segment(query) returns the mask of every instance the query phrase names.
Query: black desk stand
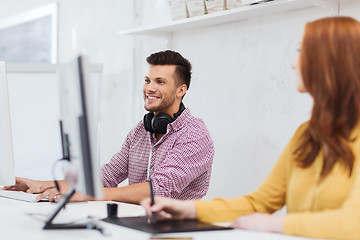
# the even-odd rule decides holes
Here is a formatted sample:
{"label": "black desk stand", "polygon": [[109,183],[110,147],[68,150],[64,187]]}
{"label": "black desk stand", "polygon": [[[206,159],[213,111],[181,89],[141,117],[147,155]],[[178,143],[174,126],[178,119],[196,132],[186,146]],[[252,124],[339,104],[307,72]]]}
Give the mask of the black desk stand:
{"label": "black desk stand", "polygon": [[70,223],[66,224],[56,224],[52,223],[52,222],[57,215],[66,205],[74,194],[76,189],[72,188],[63,196],[63,197],[58,203],[56,208],[55,210],[48,218],[45,222],[43,229],[47,230],[56,229],[90,229],[99,230],[102,234],[103,230],[103,229],[99,227],[94,223],[91,222],[82,224],[76,224]]}

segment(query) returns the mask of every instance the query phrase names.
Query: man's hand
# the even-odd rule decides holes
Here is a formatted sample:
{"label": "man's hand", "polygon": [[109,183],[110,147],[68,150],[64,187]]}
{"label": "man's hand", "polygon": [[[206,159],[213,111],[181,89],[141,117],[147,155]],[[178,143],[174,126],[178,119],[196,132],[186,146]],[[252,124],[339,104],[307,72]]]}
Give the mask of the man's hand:
{"label": "man's hand", "polygon": [[[59,202],[63,197],[66,192],[60,192],[55,188],[51,188],[42,193],[37,197],[38,202],[39,201],[42,199],[46,198],[51,202]],[[75,194],[71,197],[70,202],[75,202],[90,201],[95,200],[95,199],[89,196],[81,194],[77,192],[75,192]]]}
{"label": "man's hand", "polygon": [[38,196],[36,197],[37,201],[39,201],[45,198],[47,198],[49,202],[58,202],[61,198],[62,194],[55,188],[49,188]]}
{"label": "man's hand", "polygon": [[254,214],[242,216],[237,219],[232,223],[231,227],[240,229],[258,231],[270,232],[279,233],[283,233],[283,226],[285,218],[285,216],[283,215],[274,215],[262,213],[254,213]]}
{"label": "man's hand", "polygon": [[15,185],[2,187],[4,188],[2,189],[4,190],[21,191],[29,193],[42,193],[47,190],[55,187],[54,183],[51,181],[44,181],[32,180],[24,178],[16,177],[16,181]]}

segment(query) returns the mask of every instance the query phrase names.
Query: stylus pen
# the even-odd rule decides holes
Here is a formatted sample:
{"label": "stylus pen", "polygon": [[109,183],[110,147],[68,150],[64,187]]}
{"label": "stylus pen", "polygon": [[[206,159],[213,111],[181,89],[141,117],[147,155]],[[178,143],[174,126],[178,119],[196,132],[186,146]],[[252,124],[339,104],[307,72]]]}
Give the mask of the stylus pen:
{"label": "stylus pen", "polygon": [[[149,179],[150,191],[151,202],[151,206],[153,206],[155,203],[154,199],[154,195],[152,181],[153,180]],[[156,213],[154,212],[153,211],[150,217],[149,215],[148,222],[151,223],[156,223]]]}

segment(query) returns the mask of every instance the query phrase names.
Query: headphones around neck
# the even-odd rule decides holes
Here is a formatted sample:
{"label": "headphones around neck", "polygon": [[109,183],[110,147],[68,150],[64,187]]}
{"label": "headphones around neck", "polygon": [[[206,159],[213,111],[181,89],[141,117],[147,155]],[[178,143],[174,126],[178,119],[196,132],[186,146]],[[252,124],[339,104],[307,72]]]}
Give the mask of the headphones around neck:
{"label": "headphones around neck", "polygon": [[165,113],[160,113],[156,115],[155,116],[153,112],[150,112],[144,115],[143,122],[145,130],[150,132],[151,133],[165,134],[167,131],[167,125],[172,122],[176,120],[179,115],[185,110],[185,106],[181,101],[180,107],[178,112],[173,115],[173,118],[169,115]]}

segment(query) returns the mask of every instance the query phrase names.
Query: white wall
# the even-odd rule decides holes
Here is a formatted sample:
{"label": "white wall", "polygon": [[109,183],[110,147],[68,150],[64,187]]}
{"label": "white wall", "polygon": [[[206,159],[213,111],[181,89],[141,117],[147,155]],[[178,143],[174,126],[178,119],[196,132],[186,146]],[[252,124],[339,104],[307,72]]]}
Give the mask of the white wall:
{"label": "white wall", "polygon": [[[171,36],[165,35],[136,37],[115,35],[117,30],[163,22],[170,19],[170,13],[165,0],[108,0],[104,1],[88,0],[59,0],[59,62],[66,61],[79,50],[85,49],[93,62],[105,64],[101,89],[102,96],[101,100],[102,134],[101,143],[102,161],[106,162],[120,148],[125,136],[132,126],[141,119],[144,113],[141,92],[143,77],[147,69],[145,57],[154,51],[171,48],[180,52],[193,63],[193,81],[184,102],[191,109],[193,114],[202,118],[206,122],[215,144],[216,152],[210,191],[206,198],[212,198],[216,196],[229,197],[239,196],[256,188],[266,176],[286,143],[300,123],[308,119],[311,108],[311,100],[307,95],[296,93],[296,76],[291,66],[297,56],[296,50],[300,42],[304,25],[307,21],[326,16],[330,10],[316,7],[295,11],[258,17],[237,22],[192,30],[177,32]],[[1,7],[0,20],[28,9],[46,4],[51,1],[43,0],[16,0],[12,1],[0,0]],[[360,19],[360,3],[356,0],[348,0],[341,3],[341,13]],[[72,47],[73,30],[77,23],[77,50]]]}
{"label": "white wall", "polygon": [[[169,47],[181,53],[193,63],[193,79],[189,91],[184,99],[185,105],[189,107],[194,115],[202,117],[209,129],[215,144],[215,156],[210,190],[205,199],[217,197],[234,197],[248,193],[256,188],[266,177],[287,142],[300,124],[309,118],[313,100],[306,94],[301,94],[296,91],[296,73],[290,68],[298,55],[297,50],[301,39],[304,26],[306,22],[329,15],[331,10],[325,8],[313,7],[305,9],[252,18],[236,22],[198,29],[176,32],[171,36],[148,36],[135,38],[136,41],[140,41],[143,48],[138,54],[139,62],[151,52]],[[359,19],[360,1],[345,1],[341,6],[340,11]],[[144,11],[140,16],[159,10],[153,9],[144,2],[139,11]],[[139,97],[135,101],[139,107],[143,103]],[[137,21],[147,24],[146,19]],[[140,67],[141,71],[146,71],[146,67]],[[138,118],[142,116],[139,111]],[[156,13],[151,16],[161,15]],[[159,19],[158,23],[164,21]]]}
{"label": "white wall", "polygon": [[[202,117],[206,122],[214,140],[216,152],[209,198],[217,196],[232,197],[247,193],[255,189],[265,178],[288,140],[298,126],[308,118],[311,107],[311,99],[307,95],[296,93],[296,76],[291,67],[297,56],[296,50],[301,39],[303,25],[306,21],[328,14],[317,9],[307,10],[261,17],[204,29],[177,33],[174,37],[173,46],[194,62],[194,81],[186,100],[188,106],[193,109],[193,113]],[[234,190],[230,191],[229,184]]]}

